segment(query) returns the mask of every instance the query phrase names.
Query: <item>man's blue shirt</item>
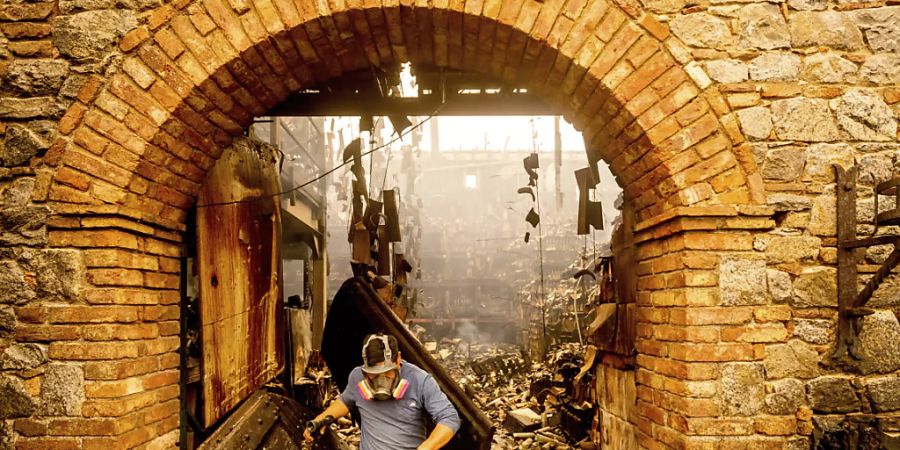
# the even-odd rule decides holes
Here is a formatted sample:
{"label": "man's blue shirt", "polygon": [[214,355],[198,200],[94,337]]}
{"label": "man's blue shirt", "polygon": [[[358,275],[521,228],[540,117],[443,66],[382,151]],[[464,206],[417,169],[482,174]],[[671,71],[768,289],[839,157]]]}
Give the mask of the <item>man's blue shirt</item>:
{"label": "man's blue shirt", "polygon": [[413,364],[403,361],[399,375],[409,383],[409,387],[402,399],[379,401],[363,399],[358,387],[359,382],[363,380],[362,367],[357,367],[350,373],[347,386],[341,395],[341,401],[349,407],[357,407],[361,417],[361,435],[360,450],[414,450],[427,438],[425,424],[426,412],[434,422],[448,427],[455,433],[460,428],[460,419],[457,411],[431,375]]}

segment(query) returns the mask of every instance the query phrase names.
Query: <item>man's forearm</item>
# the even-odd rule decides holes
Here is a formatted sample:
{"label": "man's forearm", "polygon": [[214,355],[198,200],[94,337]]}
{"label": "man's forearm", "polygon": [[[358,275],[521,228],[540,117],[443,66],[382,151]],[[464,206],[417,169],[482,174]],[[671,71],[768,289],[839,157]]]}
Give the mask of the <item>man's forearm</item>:
{"label": "man's forearm", "polygon": [[419,450],[436,450],[441,448],[448,443],[453,437],[455,433],[451,428],[441,424],[437,424],[427,440],[419,446]]}
{"label": "man's forearm", "polygon": [[319,420],[325,417],[330,415],[335,419],[341,418],[349,413],[349,408],[342,402],[340,398],[337,398],[321,413],[317,416],[316,416],[315,420]]}

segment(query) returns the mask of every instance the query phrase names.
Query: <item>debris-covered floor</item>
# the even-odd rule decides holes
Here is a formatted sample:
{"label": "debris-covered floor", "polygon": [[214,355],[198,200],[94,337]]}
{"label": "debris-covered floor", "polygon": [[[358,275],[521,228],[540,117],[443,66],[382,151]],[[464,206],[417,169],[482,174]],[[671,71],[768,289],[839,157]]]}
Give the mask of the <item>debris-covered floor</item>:
{"label": "debris-covered floor", "polygon": [[[594,413],[589,401],[592,372],[584,367],[584,352],[578,344],[566,344],[550,350],[547,364],[530,361],[517,345],[505,344],[472,344],[459,339],[445,339],[438,341],[424,340],[424,344],[436,359],[442,362],[469,395],[491,419],[496,428],[492,449],[566,449],[583,448],[578,443],[586,438]],[[348,419],[342,419],[337,424],[337,432],[344,442],[354,447],[359,446],[359,428]]]}

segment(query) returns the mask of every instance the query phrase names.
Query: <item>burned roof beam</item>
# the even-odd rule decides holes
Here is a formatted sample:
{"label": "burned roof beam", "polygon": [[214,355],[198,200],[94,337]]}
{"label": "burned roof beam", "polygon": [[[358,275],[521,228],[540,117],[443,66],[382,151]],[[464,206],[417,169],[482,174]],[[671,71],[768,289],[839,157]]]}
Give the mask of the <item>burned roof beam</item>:
{"label": "burned roof beam", "polygon": [[472,93],[448,95],[442,108],[440,95],[428,95],[417,97],[395,97],[383,98],[367,93],[351,93],[347,92],[325,93],[295,93],[268,113],[274,116],[388,116],[395,115],[418,116],[440,115],[445,116],[489,116],[496,115],[511,116],[554,115],[559,113],[527,93]]}

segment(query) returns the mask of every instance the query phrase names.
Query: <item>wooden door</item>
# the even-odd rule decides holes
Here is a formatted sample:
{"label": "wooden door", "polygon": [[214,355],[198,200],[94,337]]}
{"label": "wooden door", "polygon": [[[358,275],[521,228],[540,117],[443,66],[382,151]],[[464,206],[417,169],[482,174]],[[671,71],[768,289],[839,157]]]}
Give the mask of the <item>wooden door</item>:
{"label": "wooden door", "polygon": [[198,198],[197,219],[198,258],[200,278],[200,307],[202,352],[203,414],[205,426],[211,425],[279,372],[284,362],[282,332],[283,323],[280,279],[281,269],[280,243],[281,239],[280,186],[272,147],[241,137],[222,155],[205,180]]}

